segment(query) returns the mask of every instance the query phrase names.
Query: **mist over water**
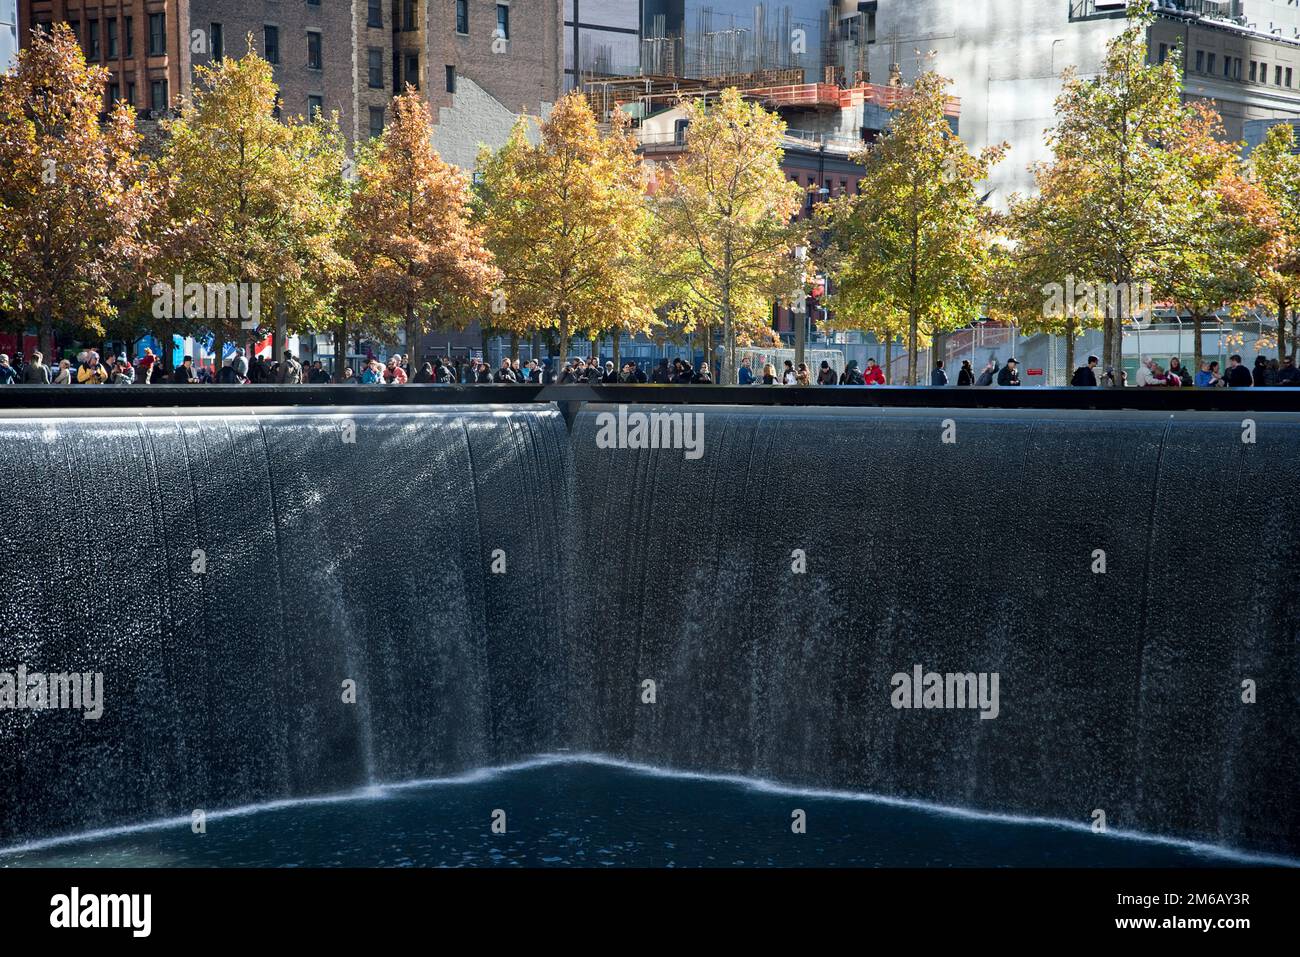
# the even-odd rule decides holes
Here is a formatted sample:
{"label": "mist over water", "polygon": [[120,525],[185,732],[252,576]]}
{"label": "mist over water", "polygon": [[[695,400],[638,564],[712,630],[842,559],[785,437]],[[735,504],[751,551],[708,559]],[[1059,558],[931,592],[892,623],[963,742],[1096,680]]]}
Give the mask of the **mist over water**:
{"label": "mist over water", "polygon": [[[1101,808],[1110,827],[1290,855],[1300,854],[1300,661],[1300,417],[1259,415],[1259,443],[1242,445],[1239,416],[858,410],[852,412],[675,407],[703,417],[703,455],[689,459],[681,449],[598,448],[595,408],[579,413],[570,435],[552,406],[141,417],[0,418],[0,485],[8,506],[0,534],[0,668],[104,673],[104,716],[0,709],[0,844],[501,765],[562,747],[670,768],[725,773],[1088,824]],[[895,710],[890,701],[892,674],[924,670],[999,674],[999,716],[984,721],[977,710]],[[1242,679],[1258,682],[1258,703],[1241,703]],[[956,443],[940,443],[942,418],[956,421]],[[1107,573],[1092,573],[1094,549],[1106,551]],[[807,573],[792,572],[793,550],[804,552]],[[347,679],[356,682],[356,705],[342,702]],[[655,681],[655,704],[642,703],[645,680]],[[492,573],[495,550],[504,552],[505,574]]]}

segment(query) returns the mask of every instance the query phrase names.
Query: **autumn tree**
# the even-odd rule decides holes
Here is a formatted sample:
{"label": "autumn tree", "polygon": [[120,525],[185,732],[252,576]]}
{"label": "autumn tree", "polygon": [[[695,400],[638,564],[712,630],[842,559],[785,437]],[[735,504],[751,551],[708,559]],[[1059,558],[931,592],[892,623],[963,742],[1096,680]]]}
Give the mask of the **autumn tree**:
{"label": "autumn tree", "polygon": [[570,338],[579,332],[592,340],[609,333],[646,331],[654,320],[638,255],[647,225],[642,168],[625,114],[615,110],[608,131],[602,132],[586,97],[576,90],[561,99],[541,126],[537,143],[528,141],[528,120],[522,117],[501,150],[481,155],[479,165],[488,241],[502,274],[502,296],[493,312],[493,325],[521,334],[553,331],[558,334],[561,366],[566,362]]}
{"label": "autumn tree", "polygon": [[651,203],[655,222],[650,246],[658,300],[672,305],[680,320],[703,327],[705,342],[711,344],[713,323],[720,323],[727,365],[715,381],[737,382],[737,344],[769,336],[772,301],[786,299],[802,284],[803,267],[795,250],[806,241],[805,225],[794,220],[803,200],[803,190],[782,172],[784,120],[756,103],[747,101],[732,87],[717,97],[693,99],[686,104],[686,145],[683,155],[665,168]]}
{"label": "autumn tree", "polygon": [[978,317],[986,298],[993,237],[990,212],[982,205],[979,186],[1006,151],[1005,143],[972,154],[949,124],[946,113],[948,80],[929,70],[921,74],[893,111],[886,132],[857,157],[865,168],[859,194],[847,198],[830,215],[837,245],[849,251],[838,278],[837,315],[844,310],[870,325],[866,315],[877,310],[890,317],[906,316],[908,384],[917,384],[920,340],[965,325]]}
{"label": "autumn tree", "polygon": [[212,67],[198,67],[194,96],[169,127],[160,166],[170,189],[169,209],[171,225],[154,270],[164,285],[180,275],[182,282],[257,287],[261,319],[225,307],[217,314],[192,302],[174,304],[161,319],[166,325],[181,324],[213,334],[218,356],[223,342],[242,340],[256,326],[264,326],[268,305],[276,310],[275,346],[282,346],[290,315],[299,328],[311,328],[327,320],[329,297],[322,294],[322,280],[341,266],[335,244],[343,210],[342,168],[346,158],[335,120],[318,117],[277,119],[278,92],[270,64],[254,52],[251,42],[243,58],[225,58]]}
{"label": "autumn tree", "polygon": [[[1168,261],[1185,244],[1191,215],[1187,201],[1191,188],[1180,158],[1168,147],[1178,139],[1189,115],[1182,99],[1180,54],[1177,50],[1162,63],[1148,63],[1148,32],[1153,16],[1144,3],[1131,3],[1126,29],[1109,43],[1100,74],[1083,79],[1071,67],[1063,75],[1063,89],[1057,101],[1058,122],[1046,137],[1055,157],[1053,170],[1062,201],[1071,207],[1056,238],[1065,258],[1076,265],[1076,272],[1117,290],[1130,290],[1139,285],[1157,288],[1169,271]],[[1124,312],[1117,304],[1129,297],[1107,296],[1103,321],[1105,365],[1120,369],[1122,356]]]}
{"label": "autumn tree", "polygon": [[1078,257],[1078,250],[1057,241],[1061,235],[1081,235],[1086,231],[1072,218],[1079,212],[1069,192],[1073,181],[1065,164],[1039,164],[1034,167],[1037,191],[1032,197],[1012,196],[1003,226],[1009,245],[999,248],[993,279],[990,315],[1015,322],[1024,332],[1060,335],[1064,338],[1066,375],[1070,375],[1076,366],[1075,347],[1080,333],[1100,325],[1106,313],[1092,293],[1100,279],[1089,267],[1100,260],[1100,243],[1096,255]]}
{"label": "autumn tree", "polygon": [[1242,144],[1227,141],[1220,115],[1208,102],[1193,103],[1168,147],[1189,189],[1183,200],[1183,242],[1157,261],[1165,268],[1160,291],[1192,319],[1194,341],[1194,370],[1199,370],[1203,357],[1202,335],[1204,320],[1223,309],[1233,310],[1255,299],[1264,262],[1263,249],[1281,224],[1265,193],[1246,178],[1240,154]]}
{"label": "autumn tree", "polygon": [[401,320],[413,365],[419,361],[418,345],[425,323],[432,317],[441,323],[459,322],[484,310],[500,277],[484,241],[483,229],[471,220],[469,181],[465,175],[442,160],[432,146],[428,110],[418,93],[410,90],[393,100],[392,120],[377,143],[361,154],[345,220],[346,250],[357,271],[356,299],[369,313]]}
{"label": "autumn tree", "polygon": [[146,224],[155,201],[131,107],[119,101],[101,124],[107,70],[87,66],[77,40],[66,24],[56,24],[52,31],[34,30],[31,45],[20,52],[14,70],[0,82],[0,263],[0,304],[38,323],[42,350],[52,358],[56,322],[80,327],[99,335],[112,311],[111,296],[136,285],[149,250]]}
{"label": "autumn tree", "polygon": [[1244,215],[1249,216],[1261,227],[1262,236],[1253,251],[1252,268],[1259,284],[1260,296],[1277,315],[1279,357],[1285,354],[1285,337],[1288,314],[1292,323],[1292,354],[1300,354],[1300,265],[1300,158],[1293,153],[1294,135],[1290,124],[1279,124],[1269,129],[1263,142],[1251,154],[1246,180],[1255,192],[1243,190]]}

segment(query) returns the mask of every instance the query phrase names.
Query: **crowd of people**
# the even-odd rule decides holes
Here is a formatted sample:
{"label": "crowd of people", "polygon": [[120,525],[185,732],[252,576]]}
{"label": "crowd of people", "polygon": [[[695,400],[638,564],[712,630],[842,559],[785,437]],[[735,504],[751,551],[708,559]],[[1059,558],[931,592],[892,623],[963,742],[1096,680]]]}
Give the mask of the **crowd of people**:
{"label": "crowd of people", "polygon": [[[556,371],[550,359],[503,359],[495,370],[484,360],[472,357],[435,357],[414,369],[409,355],[393,354],[382,360],[372,356],[361,362],[358,369],[345,365],[337,381],[346,384],[380,385],[423,384],[714,384],[707,361],[695,366],[685,359],[660,358],[649,372],[638,361],[601,361],[596,357],[571,357]],[[147,384],[328,384],[337,380],[319,359],[306,364],[286,349],[279,360],[257,354],[250,361],[241,348],[215,372],[187,356],[172,370],[166,371],[159,357],[148,348],[132,362],[124,353],[102,360],[97,350],[82,350],[74,363],[64,358],[53,368],[38,350],[28,358],[0,353],[0,385]],[[1249,369],[1235,353],[1222,371],[1217,360],[1206,360],[1194,374],[1175,356],[1163,365],[1152,357],[1142,356],[1134,381],[1138,387],[1300,387],[1300,373],[1293,356],[1270,360],[1260,355]],[[864,369],[851,359],[839,373],[824,359],[814,374],[807,364],[785,360],[781,368],[765,362],[757,372],[750,356],[741,359],[738,377],[740,385],[823,386],[885,386],[886,374],[874,358],[868,358]],[[1020,387],[1019,361],[1010,357],[1003,365],[991,357],[977,376],[969,360],[962,361],[955,384],[959,387]],[[1091,356],[1071,376],[1071,387],[1112,387],[1128,385],[1127,372],[1101,368],[1097,356]],[[929,386],[937,388],[952,385],[944,360],[938,360],[931,371]]]}

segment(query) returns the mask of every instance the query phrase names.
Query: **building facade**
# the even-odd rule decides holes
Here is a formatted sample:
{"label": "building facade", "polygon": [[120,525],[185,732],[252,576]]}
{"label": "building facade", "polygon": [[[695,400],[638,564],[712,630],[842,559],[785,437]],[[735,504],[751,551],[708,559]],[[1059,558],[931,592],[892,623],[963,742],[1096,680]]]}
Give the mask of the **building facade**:
{"label": "building facade", "polygon": [[161,118],[189,89],[190,72],[189,9],[185,0],[19,0],[19,20],[24,25],[18,39],[24,47],[30,42],[30,29],[49,28],[56,22],[69,22],[89,62],[107,69],[109,77],[105,94],[107,108],[120,99],[134,106],[145,120]]}

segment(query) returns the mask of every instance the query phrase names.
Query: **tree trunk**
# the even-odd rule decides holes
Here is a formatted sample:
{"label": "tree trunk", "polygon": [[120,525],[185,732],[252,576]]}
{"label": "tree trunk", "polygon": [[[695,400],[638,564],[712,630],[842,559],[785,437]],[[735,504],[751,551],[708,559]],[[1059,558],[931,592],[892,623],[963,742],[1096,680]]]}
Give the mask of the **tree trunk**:
{"label": "tree trunk", "polygon": [[794,360],[796,367],[800,364],[805,362],[805,358],[807,331],[807,314],[805,305],[805,309],[797,311],[792,310],[791,314],[795,327],[795,335]]}
{"label": "tree trunk", "polygon": [[909,369],[907,379],[908,385],[915,386],[917,382],[918,340],[918,333],[919,317],[914,303],[909,306],[909,322],[907,348],[908,352]]}
{"label": "tree trunk", "polygon": [[491,367],[489,348],[489,343],[490,333],[489,329],[485,324],[480,324],[481,336],[481,348],[483,361]]}
{"label": "tree trunk", "polygon": [[419,324],[414,307],[409,304],[406,309],[405,325],[406,347],[408,355],[407,363],[409,368],[408,374],[412,379],[420,361],[418,340],[419,336]]}
{"label": "tree trunk", "polygon": [[517,332],[512,332],[510,339],[510,358],[513,360],[519,358],[519,336]]}
{"label": "tree trunk", "polygon": [[221,369],[225,343],[224,336],[224,331],[219,325],[213,331],[213,373],[214,379]]}
{"label": "tree trunk", "polygon": [[559,368],[556,370],[557,376],[562,372],[567,361],[567,353],[569,342],[569,317],[566,311],[562,311],[559,318]]}
{"label": "tree trunk", "polygon": [[272,361],[283,361],[284,352],[287,347],[287,308],[282,299],[278,299],[275,305],[274,314],[274,326],[272,348]]}
{"label": "tree trunk", "polygon": [[892,335],[886,339],[885,348],[885,357],[884,370],[885,384],[891,384],[892,372],[892,361],[893,339]]}
{"label": "tree trunk", "polygon": [[1291,319],[1292,334],[1291,345],[1291,354],[1296,361],[1300,361],[1300,316],[1293,312]]}
{"label": "tree trunk", "polygon": [[[723,331],[726,370],[725,370],[726,382],[733,385],[738,384],[738,367],[736,357],[736,348],[735,337],[732,319],[732,311],[729,299],[729,285],[726,285],[724,295],[728,297],[724,300]],[[723,381],[720,376],[719,381]]]}
{"label": "tree trunk", "polygon": [[[1103,371],[1113,367],[1112,355],[1114,332],[1113,319],[1107,310],[1103,320],[1103,350],[1102,359]],[[1119,370],[1116,370],[1116,376],[1115,385],[1119,385]]]}
{"label": "tree trunk", "polygon": [[1286,352],[1285,343],[1285,337],[1286,323],[1288,312],[1288,302],[1280,297],[1277,303],[1278,309],[1278,339],[1277,348],[1279,365],[1284,361]]}
{"label": "tree trunk", "polygon": [[333,376],[335,382],[343,382],[343,371],[347,363],[348,323],[344,317],[336,326],[334,338],[335,342],[335,362]]}
{"label": "tree trunk", "polygon": [[616,328],[612,334],[612,360],[614,364],[615,374],[617,375],[621,373],[620,353],[620,346],[621,334],[620,330]]}
{"label": "tree trunk", "polygon": [[1194,366],[1193,375],[1200,372],[1204,359],[1203,355],[1202,338],[1203,318],[1198,309],[1192,311],[1192,318],[1194,341]]}
{"label": "tree trunk", "polygon": [[1067,316],[1065,331],[1065,373],[1067,377],[1067,385],[1072,378],[1075,367],[1075,354],[1076,324],[1074,315]]}
{"label": "tree trunk", "polygon": [[46,362],[53,370],[57,370],[60,359],[54,352],[54,331],[51,307],[47,304],[41,307],[39,315],[40,337],[41,348]]}

